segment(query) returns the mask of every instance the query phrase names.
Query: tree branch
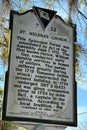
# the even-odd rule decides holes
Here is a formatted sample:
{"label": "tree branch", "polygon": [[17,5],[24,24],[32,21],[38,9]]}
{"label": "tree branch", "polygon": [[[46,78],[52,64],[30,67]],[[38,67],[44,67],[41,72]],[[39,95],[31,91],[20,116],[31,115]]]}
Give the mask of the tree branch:
{"label": "tree branch", "polygon": [[74,5],[75,7],[79,14],[81,14],[86,20],[87,18],[78,8],[74,3]]}
{"label": "tree branch", "polygon": [[5,44],[0,42],[0,47],[4,47],[8,48],[8,45]]}
{"label": "tree branch", "polygon": [[66,13],[66,14],[70,15],[69,14],[64,8],[61,4],[59,0],[58,2],[60,6]]}

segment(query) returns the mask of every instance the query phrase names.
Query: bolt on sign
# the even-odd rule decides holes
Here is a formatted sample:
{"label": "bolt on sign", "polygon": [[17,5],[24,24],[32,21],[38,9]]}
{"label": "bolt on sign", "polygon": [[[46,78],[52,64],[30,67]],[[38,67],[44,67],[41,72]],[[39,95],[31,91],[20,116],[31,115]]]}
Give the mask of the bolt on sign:
{"label": "bolt on sign", "polygon": [[24,121],[57,125],[59,124],[64,125],[75,126],[77,125],[76,112],[76,91],[74,65],[74,45],[75,29],[72,25],[67,25],[57,14],[56,16],[56,11],[41,8],[37,7],[33,7],[32,9],[24,13],[20,14],[14,11],[11,11],[10,18],[11,41],[8,70],[6,74],[5,88],[5,92],[3,110],[3,120]]}

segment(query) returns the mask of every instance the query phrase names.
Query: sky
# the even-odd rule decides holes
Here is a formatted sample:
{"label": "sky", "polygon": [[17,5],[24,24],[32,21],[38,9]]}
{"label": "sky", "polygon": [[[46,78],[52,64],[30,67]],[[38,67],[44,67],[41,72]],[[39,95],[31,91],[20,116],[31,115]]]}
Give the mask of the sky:
{"label": "sky", "polygon": [[[84,129],[87,123],[87,62],[86,64],[87,60],[87,52],[84,56],[81,52],[79,55],[80,56],[79,59],[79,64],[80,62],[79,66],[81,70],[81,76],[79,73],[79,78],[80,78],[77,82],[77,116],[78,124],[77,128],[69,127],[65,130],[79,130],[81,128],[83,130],[83,127]],[[87,50],[87,41],[85,33],[84,35],[85,31],[85,23],[81,18],[79,15],[79,19],[81,20],[81,24],[78,20],[77,23],[78,21],[77,30],[78,28],[77,38],[78,43],[80,43],[83,47],[83,48]],[[77,19],[77,17],[74,17],[73,21],[74,23]],[[82,5],[81,10],[85,11],[84,5],[83,7]],[[64,17],[63,15],[64,10],[63,11],[62,9],[61,14],[63,17],[64,18],[65,14],[64,15]],[[67,10],[65,7],[64,5],[64,9],[66,10]],[[79,32],[80,34],[79,36],[78,34]],[[58,12],[60,12],[59,10]],[[87,24],[87,21],[86,22]],[[84,78],[81,78],[82,77]],[[86,128],[87,130],[87,127]]]}
{"label": "sky", "polygon": [[[81,54],[79,59],[80,63],[80,67],[82,71],[81,75],[83,76],[83,83],[80,79],[77,83],[77,109],[78,117],[77,115],[78,119],[78,126],[77,128],[69,127],[65,130],[79,130],[79,128],[87,126],[86,123],[87,125],[87,63],[86,65],[87,58],[86,60],[87,53],[85,56]],[[58,13],[57,14],[64,18],[65,16],[66,14],[67,16],[67,9],[66,11],[67,6],[66,5],[64,9],[57,5],[56,5],[54,6],[56,11],[58,11]],[[85,35],[83,35],[84,31],[83,29],[83,32],[80,36],[80,38],[77,34],[78,41],[82,44],[85,49],[87,49],[87,43],[86,45],[87,40],[85,39]],[[0,77],[2,76],[4,79],[4,76],[6,69],[3,65],[2,61],[0,59]],[[0,87],[4,87],[4,80],[3,80],[1,81],[0,82]],[[35,6],[43,6],[42,4],[37,2],[38,3],[34,3]],[[84,22],[81,22],[81,23],[84,29],[84,26],[85,28]],[[78,31],[81,32],[81,28],[78,28]],[[64,10],[65,8],[66,12]],[[0,51],[1,53],[1,49]],[[83,7],[82,8],[83,10]]]}

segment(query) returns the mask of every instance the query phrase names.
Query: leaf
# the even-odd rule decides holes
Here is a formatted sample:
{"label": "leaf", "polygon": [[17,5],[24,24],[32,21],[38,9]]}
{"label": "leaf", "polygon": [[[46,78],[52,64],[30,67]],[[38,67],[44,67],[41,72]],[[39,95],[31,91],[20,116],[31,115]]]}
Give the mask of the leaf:
{"label": "leaf", "polygon": [[75,52],[81,51],[81,47],[82,49],[81,45],[77,44],[75,44]]}
{"label": "leaf", "polygon": [[78,59],[75,59],[75,71],[77,74],[80,70],[79,67],[79,63]]}
{"label": "leaf", "polygon": [[1,58],[5,64],[7,63],[8,59],[8,49],[4,47],[3,46]]}

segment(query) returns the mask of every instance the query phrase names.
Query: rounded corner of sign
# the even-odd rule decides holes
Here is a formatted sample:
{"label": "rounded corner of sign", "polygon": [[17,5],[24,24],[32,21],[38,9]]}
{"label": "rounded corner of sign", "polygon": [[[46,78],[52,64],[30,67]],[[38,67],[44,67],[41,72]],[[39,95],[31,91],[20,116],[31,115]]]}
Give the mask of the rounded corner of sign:
{"label": "rounded corner of sign", "polygon": [[75,118],[73,122],[71,122],[69,126],[76,127],[77,127],[77,118]]}

